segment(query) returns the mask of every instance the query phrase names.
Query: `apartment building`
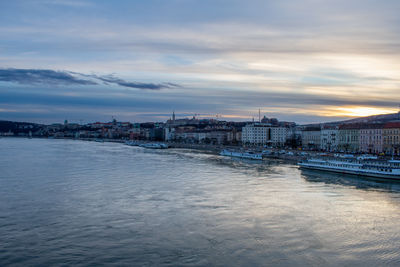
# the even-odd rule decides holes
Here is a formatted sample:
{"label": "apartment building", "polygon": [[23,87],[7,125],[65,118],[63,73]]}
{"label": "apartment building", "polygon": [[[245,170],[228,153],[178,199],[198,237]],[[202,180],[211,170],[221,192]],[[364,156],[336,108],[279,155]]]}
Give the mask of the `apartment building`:
{"label": "apartment building", "polygon": [[338,147],[338,128],[337,126],[323,125],[321,129],[321,149],[325,151],[336,151]]}
{"label": "apartment building", "polygon": [[382,130],[383,145],[383,149],[384,153],[392,155],[400,155],[400,122],[390,122],[385,124]]}
{"label": "apartment building", "polygon": [[317,126],[309,126],[311,127],[306,127],[302,132],[302,145],[303,149],[312,150],[320,150],[321,148],[321,127]]}
{"label": "apartment building", "polygon": [[242,143],[245,145],[266,146],[270,146],[277,147],[284,146],[287,139],[288,133],[288,127],[273,126],[268,123],[252,123],[254,124],[249,124],[242,128]]}
{"label": "apartment building", "polygon": [[383,135],[382,137],[383,129],[384,125],[382,124],[375,123],[373,124],[365,124],[360,127],[360,136],[359,140],[360,144],[360,152],[374,154],[381,153],[383,150]]}
{"label": "apartment building", "polygon": [[360,137],[360,131],[361,125],[359,124],[344,124],[339,126],[338,137],[338,151],[357,153],[360,149],[360,145],[359,141]]}

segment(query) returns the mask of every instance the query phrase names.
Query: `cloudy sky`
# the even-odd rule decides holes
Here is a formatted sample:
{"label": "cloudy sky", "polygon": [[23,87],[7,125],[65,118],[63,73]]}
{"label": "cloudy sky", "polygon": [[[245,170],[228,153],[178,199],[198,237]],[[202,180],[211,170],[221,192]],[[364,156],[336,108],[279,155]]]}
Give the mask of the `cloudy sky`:
{"label": "cloudy sky", "polygon": [[49,123],[67,120],[78,122],[107,121],[113,116],[119,120],[140,121],[162,121],[167,119],[174,109],[180,117],[195,115],[206,117],[220,116],[228,120],[247,120],[258,116],[258,108],[267,116],[302,123],[329,121],[363,115],[397,112],[400,101],[400,0],[281,0],[277,1],[259,0],[148,0],[144,1],[66,0],[38,0],[24,1],[0,1],[0,119]]}

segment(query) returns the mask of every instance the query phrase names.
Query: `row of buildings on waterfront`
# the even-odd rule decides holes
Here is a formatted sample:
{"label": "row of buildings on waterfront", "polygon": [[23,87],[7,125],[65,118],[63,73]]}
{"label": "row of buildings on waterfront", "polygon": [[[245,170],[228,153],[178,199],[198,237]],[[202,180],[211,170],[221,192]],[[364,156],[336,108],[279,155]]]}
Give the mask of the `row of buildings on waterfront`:
{"label": "row of buildings on waterfront", "polygon": [[264,117],[258,122],[233,122],[211,119],[200,119],[194,118],[176,119],[174,113],[171,118],[165,122],[155,123],[151,122],[143,123],[119,122],[115,120],[106,123],[100,122],[91,123],[83,125],[66,121],[62,124],[41,125],[35,124],[11,122],[0,122],[0,135],[9,136],[30,136],[64,138],[105,138],[112,139],[162,141],[195,144],[226,145],[232,145],[261,148],[269,147],[274,148],[289,148],[335,152],[384,154],[395,155],[400,155],[400,119],[387,122],[371,123],[358,123],[299,125],[293,122],[284,122]]}
{"label": "row of buildings on waterfront", "polygon": [[306,149],[311,149],[329,151],[333,151],[359,153],[366,153],[379,154],[381,153],[398,155],[400,151],[400,122],[388,122],[386,123],[362,123],[344,124],[337,126],[306,127],[303,129],[302,140],[302,147]]}

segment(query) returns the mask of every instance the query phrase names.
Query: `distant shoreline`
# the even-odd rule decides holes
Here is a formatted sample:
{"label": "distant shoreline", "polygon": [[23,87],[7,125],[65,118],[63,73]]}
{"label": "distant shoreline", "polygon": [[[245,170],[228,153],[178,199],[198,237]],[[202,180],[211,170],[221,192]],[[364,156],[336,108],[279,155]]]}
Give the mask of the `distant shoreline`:
{"label": "distant shoreline", "polygon": [[[218,155],[224,149],[234,149],[232,150],[245,149],[240,146],[231,146],[233,145],[227,146],[222,145],[200,144],[189,144],[172,142],[158,141],[138,141],[141,143],[162,142],[168,144],[170,148],[179,149],[189,149],[196,150],[203,153],[210,154]],[[120,143],[122,144],[131,140],[111,139],[87,138],[81,138],[55,137],[51,138],[45,137],[40,137],[34,136],[31,138],[24,136],[3,136],[1,137],[9,138],[32,139],[46,139],[53,140],[51,139],[64,140],[86,141],[93,142],[98,142],[95,140],[101,140],[101,142]],[[265,159],[278,159],[288,161],[296,163],[304,158],[300,156],[290,155],[274,155]]]}

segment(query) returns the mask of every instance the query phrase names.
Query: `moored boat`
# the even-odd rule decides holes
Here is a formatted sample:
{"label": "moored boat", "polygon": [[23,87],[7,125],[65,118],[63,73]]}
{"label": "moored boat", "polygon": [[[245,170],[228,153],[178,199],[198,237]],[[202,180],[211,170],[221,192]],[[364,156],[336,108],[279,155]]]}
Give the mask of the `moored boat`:
{"label": "moored boat", "polygon": [[249,151],[245,152],[240,152],[232,151],[224,149],[220,153],[221,156],[225,156],[236,157],[240,158],[258,160],[262,160],[263,158],[261,153],[257,153]]}
{"label": "moored boat", "polygon": [[139,146],[140,144],[136,141],[126,141],[125,144],[131,146]]}
{"label": "moored boat", "polygon": [[372,158],[352,160],[335,158],[313,158],[302,161],[298,164],[301,168],[341,173],[383,179],[400,180],[400,161],[394,160],[380,160]]}
{"label": "moored boat", "polygon": [[147,143],[139,145],[141,147],[155,149],[167,149],[169,146],[167,144],[163,143]]}

